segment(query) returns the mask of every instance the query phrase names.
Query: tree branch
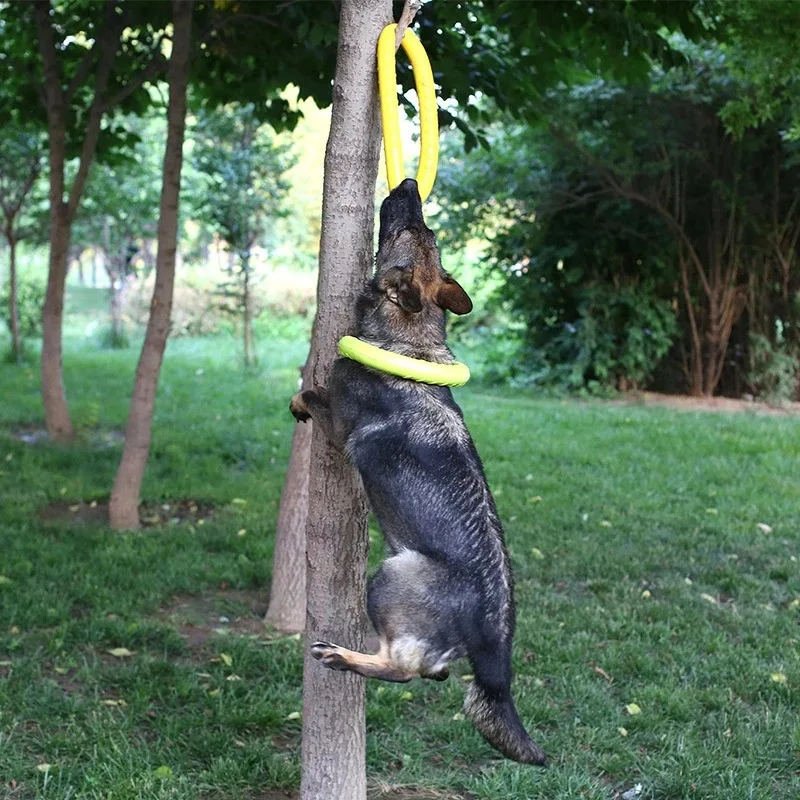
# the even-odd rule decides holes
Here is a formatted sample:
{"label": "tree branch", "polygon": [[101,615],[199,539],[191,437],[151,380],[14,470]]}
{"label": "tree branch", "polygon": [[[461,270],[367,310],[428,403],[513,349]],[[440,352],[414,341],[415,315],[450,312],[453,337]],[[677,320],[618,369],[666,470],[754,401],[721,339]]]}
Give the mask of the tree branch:
{"label": "tree branch", "polygon": [[44,104],[49,117],[52,111],[56,109],[63,109],[65,103],[52,28],[50,21],[51,0],[38,0],[34,3],[37,34],[39,42],[39,49],[43,64]]}
{"label": "tree branch", "polygon": [[100,133],[102,118],[105,111],[104,97],[107,91],[113,64],[116,57],[117,47],[123,23],[121,16],[114,15],[115,2],[110,2],[107,7],[107,21],[97,41],[100,55],[95,76],[94,94],[89,112],[80,154],[78,170],[74,179],[67,204],[67,216],[70,221],[74,218],[93,159]]}
{"label": "tree branch", "polygon": [[65,103],[69,104],[74,97],[78,89],[86,80],[91,72],[92,67],[95,59],[95,47],[93,46],[87,50],[77,68],[64,94]]}
{"label": "tree branch", "polygon": [[400,48],[402,40],[406,31],[411,24],[422,5],[422,0],[405,0],[404,7],[397,25],[396,33],[395,46],[396,51]]}
{"label": "tree branch", "polygon": [[146,82],[164,70],[168,62],[161,52],[160,47],[165,37],[161,37],[155,45],[155,49],[149,61],[139,74],[130,81],[121,89],[115,94],[105,100],[102,105],[102,112],[104,113],[120,104],[138,89]]}

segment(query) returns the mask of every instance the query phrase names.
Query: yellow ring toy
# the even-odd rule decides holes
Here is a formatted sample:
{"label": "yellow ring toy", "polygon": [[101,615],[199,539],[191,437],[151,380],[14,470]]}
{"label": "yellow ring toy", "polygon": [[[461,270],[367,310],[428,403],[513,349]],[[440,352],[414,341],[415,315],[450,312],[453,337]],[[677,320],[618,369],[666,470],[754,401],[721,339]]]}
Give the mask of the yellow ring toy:
{"label": "yellow ring toy", "polygon": [[341,355],[377,370],[403,378],[434,385],[456,387],[464,385],[470,378],[470,370],[464,363],[441,364],[405,356],[370,344],[352,336],[345,336],[338,342],[338,350]]}
{"label": "yellow ring toy", "polygon": [[[406,29],[401,44],[412,65],[420,111],[420,156],[416,179],[422,201],[427,200],[434,183],[438,161],[438,120],[435,87],[430,63],[424,48],[417,37],[410,29]],[[378,77],[387,177],[390,190],[400,184],[405,177],[400,132],[397,93],[395,52],[396,24],[390,24],[383,29],[378,41]]]}

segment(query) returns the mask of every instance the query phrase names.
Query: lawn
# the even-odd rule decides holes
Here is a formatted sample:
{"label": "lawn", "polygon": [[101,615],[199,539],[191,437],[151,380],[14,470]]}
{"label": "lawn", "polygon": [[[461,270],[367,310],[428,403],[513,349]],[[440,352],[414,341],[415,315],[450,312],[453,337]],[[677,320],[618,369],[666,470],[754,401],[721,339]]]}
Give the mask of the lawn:
{"label": "lawn", "polygon": [[[478,386],[457,390],[504,518],[517,579],[516,696],[521,715],[552,758],[546,772],[499,759],[460,715],[467,665],[446,683],[368,684],[368,765],[370,785],[387,797],[469,797],[509,799],[795,800],[800,794],[800,573],[800,430],[795,417],[680,412],[633,405],[560,401]],[[273,533],[293,423],[286,409],[304,353],[302,341],[261,340],[259,367],[247,372],[237,364],[238,342],[225,338],[171,341],[162,377],[144,499],[163,522],[137,533],[112,533],[100,524],[78,524],[72,519],[109,496],[138,351],[101,351],[93,341],[67,340],[64,377],[80,438],[73,447],[52,447],[36,438],[42,422],[37,367],[0,366],[0,797],[7,798],[264,799],[299,785],[302,640],[265,631],[260,624],[268,596]],[[187,522],[175,509],[200,508]]]}

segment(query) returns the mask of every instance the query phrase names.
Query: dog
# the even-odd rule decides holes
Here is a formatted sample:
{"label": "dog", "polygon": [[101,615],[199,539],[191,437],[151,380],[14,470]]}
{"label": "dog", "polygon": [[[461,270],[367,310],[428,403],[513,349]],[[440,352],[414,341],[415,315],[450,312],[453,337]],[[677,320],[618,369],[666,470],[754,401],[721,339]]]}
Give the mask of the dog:
{"label": "dog", "polygon": [[[449,388],[392,376],[344,357],[334,363],[328,388],[314,387],[294,395],[290,408],[297,421],[311,419],[356,466],[385,539],[389,556],[369,582],[367,611],[381,641],[377,654],[358,653],[328,642],[315,642],[311,654],[327,667],[388,681],[405,682],[416,676],[445,681],[450,663],[466,656],[474,673],[464,702],[464,712],[488,743],[508,758],[525,764],[546,765],[546,755],[524,729],[511,696],[511,650],[515,621],[512,575],[502,527],[478,454]],[[406,178],[382,203],[375,275],[366,285],[357,303],[358,336],[366,342],[403,355],[443,365],[455,362],[446,342],[445,311],[466,315],[473,305],[465,290],[443,270],[434,234],[425,224],[417,182]]]}

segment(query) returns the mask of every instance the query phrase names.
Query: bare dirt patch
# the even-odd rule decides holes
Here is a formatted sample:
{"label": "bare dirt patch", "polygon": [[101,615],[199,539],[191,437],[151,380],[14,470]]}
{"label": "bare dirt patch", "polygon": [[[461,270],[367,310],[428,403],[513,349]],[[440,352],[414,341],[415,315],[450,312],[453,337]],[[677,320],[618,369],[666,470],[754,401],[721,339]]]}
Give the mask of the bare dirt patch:
{"label": "bare dirt patch", "polygon": [[379,782],[368,787],[367,793],[369,800],[469,800],[468,796],[442,792],[422,787],[405,785],[393,786],[383,782]]}
{"label": "bare dirt patch", "polygon": [[[139,509],[140,524],[144,528],[148,528],[180,524],[202,524],[213,516],[214,508],[210,503],[188,499],[158,504],[142,504]],[[43,522],[75,525],[76,526],[99,525],[108,525],[109,521],[108,500],[78,501],[73,502],[67,501],[58,501],[41,508],[37,516]]]}
{"label": "bare dirt patch", "polygon": [[671,395],[652,392],[636,392],[625,395],[623,399],[610,401],[614,404],[631,404],[649,406],[660,406],[667,407],[682,411],[700,411],[734,413],[746,413],[760,415],[783,416],[800,415],[800,402],[788,403],[780,406],[744,399],[738,399],[722,397],[696,397],[680,395]]}
{"label": "bare dirt patch", "polygon": [[230,635],[257,637],[267,640],[284,637],[265,626],[263,620],[267,606],[267,593],[260,590],[233,590],[225,589],[213,594],[177,597],[168,605],[159,610],[157,618],[176,629],[192,651],[201,650],[213,636]]}
{"label": "bare dirt patch", "polygon": [[[449,793],[443,793],[418,787],[394,787],[384,784],[369,786],[367,794],[369,800],[469,800],[466,796]],[[248,800],[299,800],[300,792],[268,791],[248,796]]]}
{"label": "bare dirt patch", "polygon": [[[90,446],[97,449],[105,449],[119,447],[124,443],[125,437],[124,431],[120,429],[82,429],[77,432],[76,441]],[[11,432],[14,437],[25,444],[33,446],[50,441],[46,429],[35,425],[19,425]]]}

